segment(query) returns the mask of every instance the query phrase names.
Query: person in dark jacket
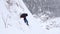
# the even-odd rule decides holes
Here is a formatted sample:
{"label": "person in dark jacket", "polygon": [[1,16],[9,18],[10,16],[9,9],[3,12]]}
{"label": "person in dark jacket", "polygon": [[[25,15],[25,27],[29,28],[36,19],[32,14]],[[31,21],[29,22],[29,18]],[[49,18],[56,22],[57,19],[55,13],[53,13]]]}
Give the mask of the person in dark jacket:
{"label": "person in dark jacket", "polygon": [[20,17],[25,19],[24,20],[24,22],[27,23],[25,24],[29,26],[28,21],[26,18],[27,15],[28,17],[28,14],[27,13],[23,13],[23,15],[22,13]]}

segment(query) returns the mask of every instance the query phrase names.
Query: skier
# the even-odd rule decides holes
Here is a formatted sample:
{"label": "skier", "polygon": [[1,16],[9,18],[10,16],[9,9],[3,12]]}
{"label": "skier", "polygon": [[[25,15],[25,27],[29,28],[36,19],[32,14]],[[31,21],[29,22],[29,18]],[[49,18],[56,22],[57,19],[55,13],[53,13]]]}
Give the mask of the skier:
{"label": "skier", "polygon": [[26,18],[27,15],[28,17],[28,14],[26,13],[22,13],[24,14],[20,14],[22,15],[19,17],[24,18],[24,22],[29,26],[28,21]]}

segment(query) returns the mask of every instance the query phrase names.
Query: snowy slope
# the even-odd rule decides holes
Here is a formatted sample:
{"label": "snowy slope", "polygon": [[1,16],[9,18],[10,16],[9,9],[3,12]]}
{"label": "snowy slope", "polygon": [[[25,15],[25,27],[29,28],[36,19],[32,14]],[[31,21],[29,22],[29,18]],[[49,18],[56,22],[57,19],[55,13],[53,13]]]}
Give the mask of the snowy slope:
{"label": "snowy slope", "polygon": [[[59,28],[57,29],[47,30],[44,28],[46,24],[43,23],[42,25],[42,22],[40,20],[36,20],[36,17],[35,19],[25,5],[22,0],[10,0],[9,4],[5,1],[9,1],[7,0],[0,0],[0,34],[60,34],[60,29]],[[21,13],[28,13],[27,20],[28,18],[29,25],[28,27],[24,22],[23,19],[19,17]],[[47,21],[49,22],[51,20]],[[46,23],[48,24],[50,23]],[[58,19],[59,19],[59,18],[58,17]],[[42,28],[42,26],[43,26],[43,27]]]}

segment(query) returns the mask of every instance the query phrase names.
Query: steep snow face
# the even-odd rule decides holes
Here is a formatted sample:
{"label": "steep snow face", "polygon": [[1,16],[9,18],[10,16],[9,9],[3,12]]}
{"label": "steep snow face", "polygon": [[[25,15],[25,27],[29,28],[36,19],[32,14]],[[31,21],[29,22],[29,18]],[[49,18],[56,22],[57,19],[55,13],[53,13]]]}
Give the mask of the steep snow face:
{"label": "steep snow face", "polygon": [[[29,29],[28,26],[26,26],[26,24],[24,23],[23,19],[20,18],[20,15],[21,13],[28,13],[28,15],[31,15],[31,13],[29,12],[29,10],[25,7],[24,3],[22,2],[22,0],[19,1],[18,0],[0,0],[0,34],[28,34],[30,32],[30,34],[32,34]],[[29,16],[29,17],[32,18]],[[22,3],[20,4],[20,3]],[[27,33],[27,32],[29,32]],[[17,4],[16,4],[17,3]],[[29,31],[28,31],[29,30]]]}

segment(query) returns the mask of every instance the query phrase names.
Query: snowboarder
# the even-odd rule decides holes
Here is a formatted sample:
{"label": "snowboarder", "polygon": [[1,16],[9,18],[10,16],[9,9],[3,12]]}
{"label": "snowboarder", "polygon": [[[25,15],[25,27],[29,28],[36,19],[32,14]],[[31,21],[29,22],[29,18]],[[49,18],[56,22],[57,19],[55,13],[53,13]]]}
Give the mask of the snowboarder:
{"label": "snowboarder", "polygon": [[22,15],[19,17],[24,18],[24,22],[29,26],[28,21],[26,18],[27,15],[28,17],[28,14],[26,13],[22,13],[24,14],[20,14]]}

